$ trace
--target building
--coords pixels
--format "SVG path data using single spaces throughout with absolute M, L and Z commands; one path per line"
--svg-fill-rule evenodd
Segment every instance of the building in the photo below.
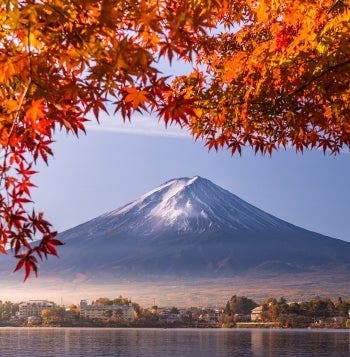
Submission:
M 169 324 L 172 324 L 177 322 L 181 322 L 183 317 L 181 313 L 180 315 L 180 312 L 171 312 L 171 309 L 167 308 L 160 310 L 159 321 Z
M 127 321 L 134 321 L 135 317 L 135 311 L 133 306 L 130 302 L 128 305 L 88 305 L 87 300 L 81 300 L 80 305 L 80 315 L 85 318 L 92 319 L 99 319 L 110 318 L 119 319 Z
M 86 309 L 88 307 L 88 303 L 87 300 L 81 300 L 80 303 L 80 309 Z
M 262 319 L 263 306 L 259 306 L 255 308 L 251 311 L 251 321 L 261 321 Z
M 221 310 L 208 308 L 209 309 L 203 309 L 201 314 L 199 315 L 198 320 L 199 321 L 211 324 L 215 324 L 218 323 L 219 317 L 221 313 Z
M 52 302 L 45 300 L 30 300 L 27 302 L 21 302 L 19 305 L 18 317 L 22 319 L 25 319 L 32 316 L 41 317 L 42 310 L 53 307 L 55 304 Z

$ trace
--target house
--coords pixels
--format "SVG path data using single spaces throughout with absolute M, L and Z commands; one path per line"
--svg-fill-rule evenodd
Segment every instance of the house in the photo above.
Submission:
M 199 315 L 198 320 L 207 323 L 214 324 L 218 323 L 219 315 L 220 315 L 220 311 L 219 309 L 215 309 L 207 308 L 209 309 L 205 309 L 201 312 L 203 313 Z
M 251 311 L 251 321 L 261 321 L 262 319 L 263 306 L 259 306 L 257 307 L 252 310 Z
M 134 321 L 135 317 L 135 313 L 133 305 L 130 303 L 127 305 L 120 305 L 116 304 L 112 305 L 88 305 L 87 300 L 82 300 L 80 304 L 80 315 L 85 318 L 92 319 L 116 318 L 128 321 Z
M 52 302 L 45 300 L 30 300 L 27 302 L 21 302 L 19 305 L 19 310 L 17 314 L 20 319 L 24 319 L 32 316 L 41 317 L 42 310 L 53 307 L 55 304 Z

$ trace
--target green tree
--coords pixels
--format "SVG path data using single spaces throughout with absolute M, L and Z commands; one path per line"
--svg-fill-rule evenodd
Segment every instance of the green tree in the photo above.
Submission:
M 178 308 L 174 307 L 173 307 L 170 309 L 170 313 L 173 314 L 179 314 L 179 312 Z
M 243 296 L 239 296 L 233 295 L 229 301 L 228 301 L 224 310 L 225 314 L 232 315 L 236 314 L 240 314 L 245 315 L 250 314 L 251 310 L 258 306 L 258 304 L 253 300 Z
M 316 299 L 308 302 L 305 302 L 301 303 L 301 309 L 304 310 L 305 314 L 316 318 L 325 318 L 335 316 L 337 311 L 336 310 L 335 304 L 329 299 Z
M 19 308 L 19 306 L 17 303 L 13 303 L 9 301 L 6 301 L 4 302 L 0 300 L 0 322 L 5 322 L 9 321 L 12 316 L 16 316 L 15 315 Z
M 345 301 L 341 299 L 338 299 L 338 301 L 335 305 L 337 312 L 338 315 L 346 317 L 349 317 L 350 305 L 350 299 L 349 301 Z

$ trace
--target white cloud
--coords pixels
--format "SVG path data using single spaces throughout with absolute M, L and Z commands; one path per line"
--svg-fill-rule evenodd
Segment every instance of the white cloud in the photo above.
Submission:
M 122 134 L 137 135 L 149 136 L 170 137 L 185 139 L 191 138 L 190 133 L 186 129 L 182 129 L 179 125 L 169 125 L 166 129 L 165 124 L 149 116 L 134 116 L 131 120 L 131 122 L 127 121 L 124 122 L 119 116 L 109 116 L 106 114 L 100 117 L 100 124 L 97 123 L 96 120 L 91 117 L 91 122 L 88 122 L 86 126 L 87 131 L 91 130 L 94 131 L 99 131 Z
M 132 135 L 152 136 L 159 137 L 169 137 L 183 139 L 191 139 L 192 137 L 187 129 L 183 129 L 178 125 L 174 124 L 170 125 L 166 128 L 164 123 L 150 116 L 135 115 L 131 120 L 131 122 L 127 121 L 124 122 L 120 116 L 110 116 L 104 113 L 100 117 L 100 124 L 97 123 L 96 119 L 92 116 L 88 117 L 91 121 L 86 124 L 87 131 L 96 131 Z M 340 150 L 340 154 L 350 154 L 349 148 L 344 148 Z M 322 148 L 316 148 L 315 151 L 322 151 Z M 292 150 L 293 146 L 286 146 Z

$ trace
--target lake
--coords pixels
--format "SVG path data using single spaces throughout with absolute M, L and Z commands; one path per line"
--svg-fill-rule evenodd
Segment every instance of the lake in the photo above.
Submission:
M 57 356 L 61 357 L 118 356 L 125 356 L 129 357 L 146 356 L 154 357 L 163 356 L 190 357 L 253 356 L 298 356 L 302 357 L 313 356 L 321 357 L 326 356 L 350 356 L 350 330 L 310 330 L 248 329 L 110 329 L 80 328 L 0 328 L 0 356 L 43 357 Z

